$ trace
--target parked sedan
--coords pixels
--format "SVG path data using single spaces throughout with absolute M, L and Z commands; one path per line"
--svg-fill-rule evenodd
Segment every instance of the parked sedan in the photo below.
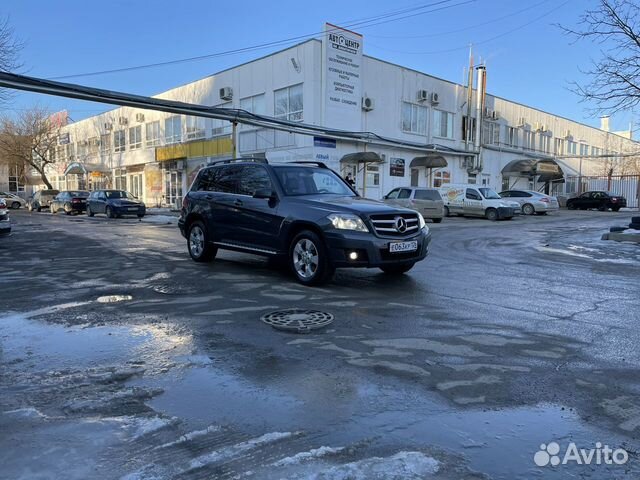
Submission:
M 27 203 L 24 199 L 17 195 L 13 193 L 5 192 L 0 192 L 0 199 L 4 199 L 8 208 L 17 209 L 22 208 L 20 207 L 25 207 Z
M 576 197 L 567 200 L 567 208 L 571 210 L 579 209 L 583 210 L 596 208 L 601 211 L 607 211 L 610 207 L 615 213 L 628 204 L 625 198 L 612 192 L 604 191 L 588 191 Z
M 104 213 L 110 218 L 126 215 L 135 215 L 139 218 L 145 217 L 146 209 L 144 203 L 128 192 L 121 190 L 98 190 L 91 193 L 87 201 L 86 212 L 88 216 L 93 217 L 95 214 Z
M 525 190 L 507 190 L 499 193 L 502 198 L 508 198 L 513 201 L 516 201 L 520 206 L 522 213 L 526 215 L 531 215 L 536 214 L 540 215 L 559 210 L 559 204 L 556 198 L 537 191 Z
M 59 190 L 51 189 L 49 190 L 41 190 L 36 192 L 32 195 L 27 203 L 27 207 L 30 212 L 34 211 L 41 212 L 42 209 L 49 209 L 50 204 L 54 197 L 60 193 Z
M 433 188 L 403 187 L 394 189 L 383 198 L 384 203 L 391 205 L 407 208 L 417 211 L 422 214 L 425 219 L 432 219 L 434 223 L 440 223 L 444 215 L 444 204 L 439 191 Z
M 9 218 L 9 214 L 6 201 L 0 197 L 0 235 L 10 234 L 11 230 L 11 223 Z
M 68 215 L 72 213 L 83 213 L 86 209 L 86 202 L 90 193 L 87 191 L 62 191 L 51 201 L 50 208 L 52 213 L 54 214 L 62 210 Z

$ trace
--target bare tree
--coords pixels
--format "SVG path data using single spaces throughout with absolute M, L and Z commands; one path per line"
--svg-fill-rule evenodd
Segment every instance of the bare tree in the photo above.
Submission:
M 15 71 L 22 66 L 19 62 L 19 54 L 23 47 L 23 44 L 15 36 L 14 32 L 9 23 L 8 18 L 0 18 L 0 71 L 10 72 Z M 4 103 L 10 98 L 11 92 L 5 89 L 0 89 L 0 104 Z
M 14 117 L 5 117 L 0 120 L 0 155 L 6 162 L 23 167 L 36 170 L 41 177 L 42 181 L 49 189 L 53 188 L 47 177 L 46 169 L 48 165 L 55 163 L 56 159 L 56 149 L 58 144 L 61 125 L 52 117 L 48 111 L 39 107 L 33 107 Z
M 582 14 L 578 23 L 581 27 L 577 29 L 559 26 L 568 34 L 575 37 L 576 41 L 586 40 L 601 45 L 599 59 L 593 60 L 591 69 L 583 71 L 590 79 L 584 84 L 573 82 L 573 90 L 582 97 L 584 101 L 591 102 L 596 106 L 590 109 L 594 114 L 606 113 L 607 114 L 630 110 L 640 103 L 640 7 L 636 0 L 599 0 L 597 7 Z

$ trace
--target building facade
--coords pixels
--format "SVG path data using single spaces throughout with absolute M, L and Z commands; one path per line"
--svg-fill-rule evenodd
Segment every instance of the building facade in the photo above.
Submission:
M 177 206 L 200 167 L 221 157 L 258 155 L 273 161 L 320 160 L 344 175 L 351 171 L 361 194 L 378 199 L 397 186 L 439 186 L 445 183 L 478 183 L 500 189 L 513 187 L 543 190 L 555 194 L 577 192 L 581 187 L 574 179 L 590 175 L 602 175 L 611 159 L 622 159 L 627 154 L 640 151 L 640 145 L 627 136 L 586 125 L 482 92 L 482 85 L 469 93 L 465 86 L 362 54 L 363 37 L 327 24 L 324 40 L 311 40 L 162 93 L 155 97 L 209 106 L 238 109 L 290 121 L 326 127 L 326 132 L 314 135 L 244 125 L 232 126 L 230 122 L 123 107 L 65 126 L 56 152 L 57 162 L 50 172 L 55 188 L 120 188 L 129 190 L 150 205 Z M 365 138 L 346 139 L 328 129 L 375 133 Z

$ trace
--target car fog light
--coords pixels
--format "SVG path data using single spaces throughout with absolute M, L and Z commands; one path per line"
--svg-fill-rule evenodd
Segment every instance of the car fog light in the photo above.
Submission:
M 354 251 L 353 251 L 349 253 L 349 259 L 352 260 L 357 260 L 358 258 L 358 253 Z

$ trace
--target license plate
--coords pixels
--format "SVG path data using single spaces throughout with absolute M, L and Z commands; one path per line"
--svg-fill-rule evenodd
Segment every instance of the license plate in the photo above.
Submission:
M 128 210 L 131 211 L 137 211 L 138 209 L 138 207 L 129 207 Z
M 408 242 L 394 242 L 389 244 L 389 251 L 392 253 L 404 252 L 408 252 L 417 250 L 417 245 L 418 245 L 417 241 L 410 241 Z

